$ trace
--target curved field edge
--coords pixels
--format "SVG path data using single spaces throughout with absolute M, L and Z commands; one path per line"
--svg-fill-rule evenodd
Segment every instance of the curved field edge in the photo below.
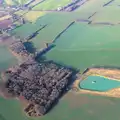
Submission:
M 76 93 L 89 94 L 98 95 L 112 97 L 118 97 L 116 98 L 120 97 L 120 88 L 114 88 L 110 90 L 104 92 L 94 91 L 82 89 L 79 87 L 80 82 L 84 80 L 89 76 L 98 76 L 113 80 L 120 81 L 120 70 L 118 69 L 113 69 L 97 68 L 91 68 L 83 74 L 81 74 L 80 79 L 77 79 L 73 84 L 72 88 L 78 92 Z

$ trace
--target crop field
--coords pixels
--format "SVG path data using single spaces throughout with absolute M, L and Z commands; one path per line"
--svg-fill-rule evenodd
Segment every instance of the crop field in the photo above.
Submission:
M 58 7 L 62 7 L 70 3 L 71 2 L 73 1 L 71 0 L 47 0 L 49 1 L 45 1 L 40 4 L 36 5 L 33 9 L 34 10 L 54 10 L 58 8 Z

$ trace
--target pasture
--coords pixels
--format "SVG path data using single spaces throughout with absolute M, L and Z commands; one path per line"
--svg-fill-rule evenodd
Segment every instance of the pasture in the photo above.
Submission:
M 107 66 L 120 67 L 120 37 L 119 33 L 120 29 L 120 25 L 116 25 L 112 26 L 111 25 L 91 24 L 80 22 L 76 22 L 71 26 L 67 30 L 66 28 L 74 21 L 78 19 L 92 20 L 92 23 L 97 22 L 103 22 L 108 21 L 116 23 L 119 21 L 119 0 L 114 1 L 106 7 L 102 6 L 111 0 L 90 0 L 82 6 L 73 12 L 52 12 L 48 10 L 54 10 L 59 7 L 64 6 L 71 2 L 73 0 L 47 0 L 42 3 L 35 6 L 32 10 L 46 10 L 45 12 L 37 11 L 18 11 L 17 14 L 22 15 L 26 18 L 29 22 L 17 28 L 12 31 L 15 35 L 20 37 L 22 40 L 29 35 L 30 35 L 38 29 L 42 28 L 44 25 L 48 25 L 44 29 L 40 30 L 37 35 L 31 40 L 35 46 L 38 50 L 44 47 L 44 43 L 51 43 L 55 44 L 55 47 L 43 56 L 48 60 L 53 60 L 53 61 L 80 69 L 80 72 L 84 71 L 86 68 L 94 66 Z M 22 106 L 20 102 L 16 100 L 12 100 L 5 99 L 0 97 L 0 120 L 79 120 L 77 119 L 84 120 L 119 120 L 120 110 L 120 98 L 114 98 L 98 96 L 86 94 L 78 94 L 70 91 L 62 97 L 57 104 L 49 113 L 44 116 L 37 118 L 28 118 L 22 110 Z M 11 54 L 6 46 L 0 45 L 0 71 L 4 70 L 16 64 L 17 62 L 16 58 Z M 118 8 L 115 7 L 115 1 Z M 59 37 L 56 39 L 57 35 Z M 113 14 L 113 18 L 111 17 Z
M 60 36 L 54 43 L 57 46 L 54 48 L 45 55 L 46 59 L 54 60 L 60 62 L 60 63 L 69 65 L 79 69 L 83 71 L 85 69 L 92 66 L 101 66 L 99 65 L 108 66 L 118 66 L 120 65 L 119 61 L 120 57 L 119 52 L 119 43 L 120 45 L 119 38 L 120 40 L 119 31 L 120 27 L 118 26 L 102 26 L 98 25 L 94 26 L 95 25 L 81 24 L 77 23 L 73 25 Z M 114 37 L 113 35 L 114 33 Z

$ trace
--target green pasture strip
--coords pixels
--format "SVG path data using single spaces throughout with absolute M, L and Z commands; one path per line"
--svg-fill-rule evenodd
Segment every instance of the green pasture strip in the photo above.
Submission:
M 22 110 L 22 107 L 19 101 L 15 100 L 11 100 L 13 99 L 9 100 L 5 99 L 0 97 L 0 107 L 1 105 L 0 110 L 0 120 L 29 120 L 26 116 Z
M 27 23 L 17 28 L 12 31 L 12 34 L 15 34 L 16 36 L 20 36 L 20 38 L 25 38 L 30 35 L 32 35 L 32 33 L 33 33 L 39 29 L 43 27 L 43 25 L 41 24 L 37 25 L 33 23 L 34 24 L 30 23 Z
M 59 8 L 57 7 L 62 7 L 70 3 L 71 2 L 73 1 L 71 0 L 47 0 L 37 5 L 32 9 L 35 10 L 53 10 Z
M 120 66 L 119 58 L 120 59 L 119 51 L 110 51 L 102 50 L 104 51 L 98 50 L 99 51 L 94 50 L 94 51 L 89 50 L 85 51 L 81 51 L 77 50 L 78 51 L 66 50 L 62 50 L 54 48 L 45 55 L 46 59 L 51 60 L 53 60 L 59 63 L 74 67 L 75 68 L 81 69 L 80 70 L 82 73 L 86 68 L 94 66 L 102 66 L 113 67 L 117 66 L 116 67 Z
M 0 98 L 0 115 L 6 120 L 44 120 L 53 120 L 53 118 L 56 120 L 78 120 L 78 118 L 84 118 L 85 120 L 89 119 L 94 120 L 105 120 L 103 119 L 108 120 L 118 119 L 119 120 L 119 116 L 120 100 L 119 98 L 112 98 L 99 96 L 95 96 L 87 94 L 85 95 L 81 94 L 67 93 L 58 103 L 49 113 L 44 116 L 36 118 L 29 118 L 24 115 L 21 110 L 22 110 L 21 106 L 19 102 L 15 100 L 6 100 L 2 98 Z M 115 111 L 117 112 L 114 112 Z
M 120 81 L 118 81 L 107 78 L 99 76 L 88 76 L 86 79 L 81 81 L 79 85 L 80 88 L 83 89 L 94 91 L 98 91 L 103 92 L 110 90 L 114 88 L 116 88 L 120 87 Z
M 13 66 L 13 65 L 17 64 L 17 60 L 8 49 L 6 46 L 0 45 L 0 71 L 8 69 L 8 68 Z
M 94 15 L 92 19 L 92 23 L 108 23 L 119 24 L 120 18 L 120 14 L 119 16 L 120 11 L 120 7 L 112 6 L 107 6 L 103 8 L 98 12 L 98 13 Z
M 119 42 L 120 37 L 119 34 L 120 26 L 112 26 L 96 25 L 92 25 L 77 23 L 76 23 L 73 25 L 65 32 L 56 40 L 55 44 L 58 50 L 59 49 L 63 51 L 66 50 L 74 51 L 81 50 L 79 51 L 100 50 L 104 50 L 108 51 L 115 50 L 119 50 L 119 46 L 120 40 Z

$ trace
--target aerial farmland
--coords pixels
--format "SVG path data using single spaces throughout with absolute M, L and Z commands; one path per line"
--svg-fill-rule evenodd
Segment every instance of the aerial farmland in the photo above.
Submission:
M 119 120 L 120 110 L 120 32 L 120 0 L 1 0 L 0 3 L 0 120 L 79 120 Z

